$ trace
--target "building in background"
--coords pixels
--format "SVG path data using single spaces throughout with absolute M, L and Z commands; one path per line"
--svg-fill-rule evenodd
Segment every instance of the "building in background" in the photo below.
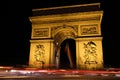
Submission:
M 92 3 L 88 4 L 84 4 L 67 6 L 55 7 L 45 8 L 37 9 L 33 9 L 33 15 L 30 17 L 29 18 L 32 24 L 32 31 L 30 43 L 30 47 L 29 66 L 31 67 L 35 67 L 43 69 L 82 69 L 91 70 L 102 69 L 104 64 L 103 57 L 102 41 L 101 30 L 101 23 L 103 14 L 103 10 L 100 9 L 100 3 Z

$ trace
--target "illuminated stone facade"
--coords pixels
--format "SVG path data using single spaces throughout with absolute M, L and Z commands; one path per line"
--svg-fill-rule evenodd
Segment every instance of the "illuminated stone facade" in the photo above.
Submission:
M 103 13 L 103 12 L 104 11 L 100 10 L 100 3 L 93 3 L 91 4 L 85 4 L 69 6 L 56 7 L 39 9 L 33 9 L 33 16 L 30 17 L 30 20 L 32 24 L 32 31 L 30 43 L 30 49 L 29 66 L 44 69 L 59 69 L 63 68 L 68 69 L 102 69 L 104 64 L 103 59 L 102 43 L 101 28 L 101 24 Z M 67 53 L 67 57 L 62 55 L 66 55 Z M 61 58 L 64 57 L 66 58 Z

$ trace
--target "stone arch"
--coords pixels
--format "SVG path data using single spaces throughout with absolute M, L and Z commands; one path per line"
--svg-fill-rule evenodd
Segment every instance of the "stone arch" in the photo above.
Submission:
M 60 47 L 61 43 L 66 39 L 74 39 L 75 38 L 75 34 L 73 32 L 64 30 L 59 32 L 55 35 L 54 40 L 54 42 L 57 47 Z
M 54 29 L 52 35 L 54 39 L 54 43 L 58 48 L 60 45 L 65 39 L 70 38 L 74 39 L 77 35 L 77 31 L 75 30 L 75 26 L 72 26 L 65 25 L 58 27 Z M 76 26 L 76 28 L 77 28 L 77 27 Z
M 60 61 L 60 55 L 61 49 L 61 45 L 65 40 L 69 40 L 70 39 L 75 41 L 75 38 L 77 34 L 72 28 L 68 27 L 69 28 L 65 27 L 67 28 L 61 28 L 60 30 L 60 27 L 58 31 L 57 29 L 54 36 L 54 45 L 55 49 L 54 47 L 55 51 L 54 50 L 55 54 L 54 52 L 55 56 L 55 59 L 54 57 L 55 61 L 55 63 L 57 67 L 58 69 L 59 67 L 60 62 L 59 64 Z

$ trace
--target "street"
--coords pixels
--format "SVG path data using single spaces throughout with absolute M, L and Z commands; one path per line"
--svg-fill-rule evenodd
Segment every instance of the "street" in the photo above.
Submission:
M 53 70 L 47 69 L 49 70 L 44 70 L 32 68 L 11 68 L 7 69 L 9 68 L 5 69 L 1 68 L 0 71 L 0 80 L 22 80 L 20 79 L 25 80 L 120 80 L 120 69 L 112 68 L 111 68 L 104 70 L 64 70 L 66 69 Z

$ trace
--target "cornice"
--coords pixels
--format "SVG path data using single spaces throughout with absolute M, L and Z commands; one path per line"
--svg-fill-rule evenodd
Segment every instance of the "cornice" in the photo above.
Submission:
M 43 24 L 59 23 L 66 22 L 70 22 L 83 21 L 96 20 L 100 20 L 100 22 L 103 14 L 103 11 L 93 11 L 91 12 L 82 12 L 76 13 L 62 14 L 53 15 L 41 16 L 37 16 L 29 17 L 31 22 L 34 24 L 36 23 Z

